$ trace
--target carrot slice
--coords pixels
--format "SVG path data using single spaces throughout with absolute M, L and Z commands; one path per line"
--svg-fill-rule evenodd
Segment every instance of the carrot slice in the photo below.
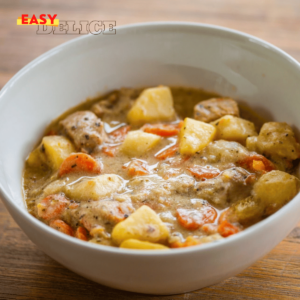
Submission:
M 238 162 L 240 166 L 252 172 L 260 171 L 265 172 L 269 172 L 276 169 L 275 165 L 269 160 L 265 157 L 263 155 L 255 154 L 256 155 L 252 155 Z
M 38 212 L 38 216 L 43 219 L 46 220 L 50 220 L 55 218 L 59 218 L 70 203 L 70 201 L 62 195 L 60 194 L 53 194 L 55 195 L 50 195 L 43 199 L 37 206 Z
M 119 147 L 120 146 L 105 146 L 102 148 L 102 152 L 111 157 L 114 157 L 115 156 L 117 151 Z
M 237 233 L 241 230 L 239 228 L 230 223 L 226 220 L 223 220 L 218 227 L 218 232 L 221 236 L 226 237 Z
M 180 248 L 193 246 L 201 244 L 199 243 L 201 242 L 192 236 L 188 236 L 184 242 L 178 241 L 175 242 L 170 244 L 170 247 L 173 248 Z
M 155 134 L 164 137 L 170 137 L 176 135 L 178 135 L 180 128 L 179 129 L 179 124 L 145 124 L 141 129 L 145 132 Z
M 72 154 L 64 160 L 60 167 L 59 172 L 59 176 L 62 176 L 66 174 L 73 173 L 82 172 L 86 172 L 94 174 L 100 174 L 101 172 L 101 167 L 95 159 L 91 156 L 87 154 L 83 153 L 75 153 L 73 154 Z
M 170 157 L 174 156 L 179 149 L 179 145 L 176 144 L 168 148 L 162 152 L 157 155 L 156 156 L 157 159 L 159 159 L 163 160 Z
M 58 219 L 56 220 L 51 221 L 49 225 L 53 228 L 65 234 L 72 236 L 74 235 L 73 233 L 73 229 L 67 224 L 63 221 Z
M 75 237 L 82 240 L 87 241 L 88 241 L 88 234 L 85 228 L 84 228 L 80 226 L 79 226 L 76 231 L 75 233 Z
M 119 128 L 113 131 L 109 134 L 109 137 L 115 142 L 120 142 L 124 141 L 125 137 L 129 131 L 130 130 L 130 126 L 129 125 L 125 125 L 125 126 Z
M 200 210 L 192 209 L 177 209 L 177 219 L 180 224 L 180 225 L 189 230 L 194 230 L 198 229 L 202 226 L 207 223 L 213 223 L 217 216 L 217 213 L 215 209 L 208 205 L 204 205 Z
M 214 178 L 216 177 L 221 173 L 219 169 L 208 166 L 204 167 L 197 165 L 195 165 L 186 169 L 191 172 L 193 176 L 204 181 L 206 179 Z
M 149 168 L 148 170 L 148 166 L 146 163 L 139 160 L 135 160 L 131 162 L 130 163 L 128 166 L 123 166 L 123 168 L 127 169 L 128 174 L 129 176 L 146 175 L 150 173 Z

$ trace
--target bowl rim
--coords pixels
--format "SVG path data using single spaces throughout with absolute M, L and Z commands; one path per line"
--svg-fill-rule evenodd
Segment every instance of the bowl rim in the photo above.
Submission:
M 50 234 L 55 236 L 55 238 L 73 244 L 74 247 L 79 247 L 101 252 L 115 253 L 116 255 L 137 256 L 166 256 L 183 255 L 190 253 L 209 251 L 210 249 L 223 247 L 230 243 L 238 242 L 258 232 L 261 228 L 276 222 L 277 217 L 281 214 L 287 213 L 294 206 L 296 201 L 300 199 L 299 193 L 288 203 L 274 214 L 242 231 L 238 234 L 225 238 L 216 242 L 207 243 L 191 247 L 170 249 L 160 251 L 128 249 L 108 246 L 90 243 L 72 237 L 62 233 L 54 229 L 40 221 L 36 218 L 29 214 L 27 210 L 22 208 L 13 201 L 0 181 L 0 196 L 4 201 L 5 206 L 9 206 L 29 222 Z M 157 22 L 146 22 L 129 24 L 115 27 L 119 32 L 131 34 L 131 29 L 161 28 L 174 27 L 201 29 L 213 32 L 221 36 L 227 35 L 226 38 L 233 39 L 247 40 L 274 53 L 281 59 L 290 63 L 293 68 L 300 70 L 300 63 L 284 51 L 268 42 L 246 33 L 233 29 L 216 25 L 193 22 L 167 21 L 161 21 Z M 3 96 L 7 90 L 11 88 L 16 80 L 24 75 L 36 65 L 46 59 L 50 59 L 56 53 L 62 51 L 73 44 L 79 43 L 85 39 L 91 38 L 92 34 L 88 34 L 73 39 L 63 43 L 49 50 L 36 58 L 26 65 L 13 76 L 4 86 L 0 92 L 0 106 L 5 103 Z M 20 185 L 22 181 L 20 177 Z M 19 187 L 22 189 L 22 185 Z

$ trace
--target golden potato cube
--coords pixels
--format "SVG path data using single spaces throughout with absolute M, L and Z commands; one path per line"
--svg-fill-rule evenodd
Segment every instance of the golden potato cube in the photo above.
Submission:
M 76 152 L 72 144 L 66 137 L 62 136 L 47 136 L 42 139 L 41 144 L 34 150 L 30 154 L 27 161 L 30 166 L 36 166 L 42 163 L 46 164 L 54 170 L 58 170 L 62 162 L 73 152 Z
M 294 176 L 284 172 L 276 170 L 263 174 L 260 178 L 254 185 L 253 190 L 253 196 L 257 201 L 261 201 L 265 208 L 264 214 L 269 215 L 273 213 L 279 209 L 295 197 L 299 191 L 299 179 Z
M 257 136 L 250 136 L 252 137 L 248 137 L 246 140 L 246 147 L 249 151 L 253 151 L 257 152 L 257 148 L 256 146 L 258 138 Z
M 179 148 L 180 154 L 185 155 L 192 155 L 206 147 L 215 137 L 216 130 L 214 126 L 203 122 L 188 118 L 185 118 L 184 123 L 180 131 L 179 138 Z
M 173 99 L 170 88 L 164 86 L 160 86 L 160 87 L 145 89 L 137 99 L 127 116 L 129 123 L 136 125 L 140 125 L 146 123 L 150 123 L 162 121 L 169 121 L 175 118 L 175 111 L 173 107 Z
M 69 185 L 64 186 L 63 191 L 66 195 L 72 199 L 80 201 L 89 200 L 93 200 L 95 201 L 105 197 L 109 196 L 113 193 L 118 191 L 122 188 L 123 184 L 122 179 L 118 176 L 114 174 L 105 174 L 90 178 L 84 178 L 78 182 L 72 183 Z
M 142 241 L 146 241 L 154 243 L 165 243 L 169 235 L 169 231 L 167 227 L 161 220 L 157 214 L 150 208 L 144 205 L 139 208 L 125 220 L 117 224 L 114 228 L 112 232 L 112 240 L 116 245 L 120 245 L 124 241 L 130 239 L 137 239 Z
M 142 241 L 135 239 L 130 239 L 123 241 L 120 246 L 120 248 L 134 249 L 143 250 L 168 250 L 169 248 L 163 245 L 149 242 Z
M 128 133 L 121 147 L 121 151 L 129 156 L 133 157 L 136 156 L 140 156 L 142 155 L 157 145 L 161 139 L 161 137 L 157 135 L 148 133 L 138 130 L 136 131 L 132 131 Z
M 251 136 L 257 136 L 257 133 L 255 129 L 255 125 L 251 122 L 238 117 L 233 116 L 229 115 L 227 115 L 223 117 L 211 123 L 211 124 L 215 126 L 217 131 L 216 134 L 216 139 L 222 139 L 230 141 L 235 141 L 240 143 L 245 146 L 246 140 L 247 138 Z
M 257 150 L 261 153 L 268 156 L 275 156 L 287 159 L 294 160 L 300 157 L 300 146 L 295 139 L 295 135 L 291 127 L 287 123 L 273 122 L 268 122 L 263 125 L 258 136 L 256 146 Z

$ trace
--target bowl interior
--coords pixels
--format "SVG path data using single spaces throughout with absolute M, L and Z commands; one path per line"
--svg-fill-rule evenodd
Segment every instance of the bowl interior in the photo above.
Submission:
M 158 23 L 127 26 L 117 29 L 117 35 L 85 36 L 62 45 L 41 56 L 21 70 L 3 89 L 0 96 L 0 130 L 1 134 L 0 161 L 0 188 L 20 208 L 25 208 L 21 191 L 21 175 L 25 159 L 48 123 L 67 109 L 90 97 L 121 87 L 154 86 L 160 84 L 189 86 L 201 88 L 245 101 L 261 114 L 279 121 L 286 121 L 295 127 L 300 128 L 300 121 L 298 114 L 300 103 L 296 95 L 300 94 L 300 75 L 298 64 L 292 59 L 276 48 L 260 40 L 244 34 L 212 26 L 189 24 L 179 24 Z

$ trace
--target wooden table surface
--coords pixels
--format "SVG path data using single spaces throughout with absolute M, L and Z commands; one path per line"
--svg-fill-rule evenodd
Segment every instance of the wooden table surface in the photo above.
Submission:
M 25 1 L 11 0 L 0 0 L 0 89 L 19 70 L 37 56 L 57 45 L 75 37 L 68 35 L 36 35 L 36 26 L 16 26 L 16 19 L 23 14 L 39 14 L 43 13 L 58 14 L 59 20 L 116 20 L 117 25 L 150 21 L 188 21 L 214 24 L 228 27 L 252 34 L 274 44 L 300 60 L 300 0 L 207 0 L 203 1 L 191 0 L 182 1 L 178 0 L 166 1 L 153 0 L 149 1 L 131 0 L 127 1 L 117 0 L 95 1 L 29 0 Z M 268 255 L 240 274 L 214 286 L 186 294 L 173 296 L 151 296 L 119 291 L 96 284 L 77 275 L 58 264 L 42 252 L 29 240 L 12 219 L 0 200 L 0 299 L 186 299 L 300 299 L 300 224 Z

